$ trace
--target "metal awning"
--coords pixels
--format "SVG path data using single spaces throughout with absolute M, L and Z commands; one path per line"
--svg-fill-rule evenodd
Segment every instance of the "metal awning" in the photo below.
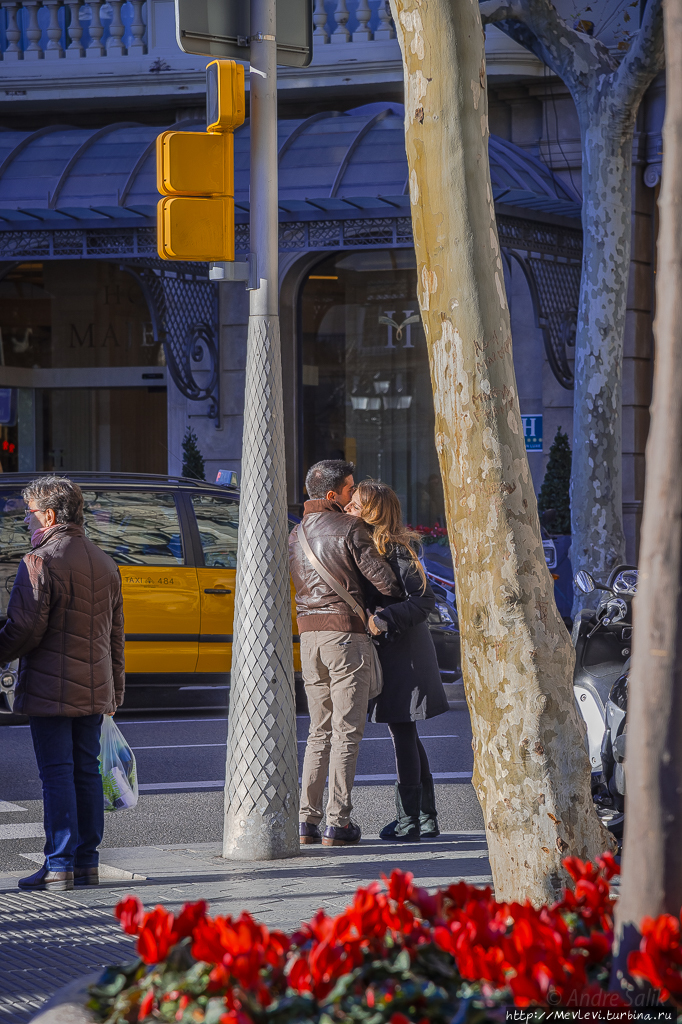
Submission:
M 155 140 L 162 128 L 132 123 L 116 123 L 97 130 L 51 125 L 32 132 L 0 131 L 0 232 L 36 229 L 151 227 L 155 222 L 156 202 Z M 369 216 L 409 217 L 408 173 L 404 142 L 403 109 L 399 104 L 375 103 L 344 112 L 321 112 L 304 119 L 279 121 L 279 190 L 281 222 L 343 220 Z M 555 176 L 538 158 L 507 141 L 491 135 L 489 147 L 494 198 L 502 213 L 504 206 L 576 220 L 580 218 L 580 195 Z M 237 223 L 248 222 L 249 125 L 247 121 L 235 134 L 235 198 Z M 172 126 L 181 130 L 201 130 L 203 122 L 188 120 Z

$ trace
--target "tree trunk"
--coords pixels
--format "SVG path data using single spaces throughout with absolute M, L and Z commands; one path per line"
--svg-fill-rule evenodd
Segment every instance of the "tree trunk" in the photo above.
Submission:
M 598 40 L 590 38 L 561 19 L 550 0 L 480 0 L 483 16 L 537 55 L 569 87 L 580 119 L 583 181 L 583 266 L 576 342 L 573 451 L 571 492 L 573 569 L 584 568 L 604 574 L 626 558 L 622 521 L 622 400 L 623 341 L 630 258 L 631 230 L 631 156 L 635 120 L 643 95 L 663 65 L 663 34 L 661 0 L 650 0 L 642 6 L 641 26 L 623 57 L 616 57 Z M 577 593 L 572 614 L 597 600 Z
M 573 649 L 554 602 L 553 585 L 543 554 L 535 497 L 524 445 L 512 356 L 510 324 L 493 203 L 488 158 L 488 129 L 483 30 L 478 5 L 470 0 L 390 0 L 404 61 L 406 106 L 405 130 L 421 312 L 428 346 L 436 412 L 436 441 L 445 493 L 447 520 L 456 574 L 464 680 L 474 736 L 474 783 L 483 811 L 497 899 L 530 899 L 537 904 L 555 898 L 563 881 L 562 857 L 572 854 L 591 859 L 610 844 L 591 804 L 589 767 L 572 691 Z
M 597 92 L 597 109 L 581 115 L 583 162 L 583 260 L 575 355 L 575 377 L 571 490 L 572 570 L 584 569 L 602 575 L 625 560 L 625 540 L 622 522 L 622 390 L 623 344 L 631 248 L 631 161 L 633 122 L 623 124 L 622 99 L 608 87 L 613 83 L 600 83 L 609 99 Z M 593 106 L 595 86 L 586 91 L 584 107 Z M 586 602 L 581 595 L 575 599 L 574 616 Z
M 682 248 L 682 0 L 664 0 L 667 78 L 666 110 L 663 134 L 663 160 L 655 326 L 656 358 L 651 427 L 646 450 L 646 481 L 638 594 L 635 600 L 635 629 L 632 668 L 629 683 L 627 748 L 627 789 L 622 891 L 616 919 L 617 967 L 624 970 L 627 952 L 638 942 L 641 918 L 667 912 L 678 916 L 682 902 L 682 660 L 682 475 L 679 468 L 682 445 Z

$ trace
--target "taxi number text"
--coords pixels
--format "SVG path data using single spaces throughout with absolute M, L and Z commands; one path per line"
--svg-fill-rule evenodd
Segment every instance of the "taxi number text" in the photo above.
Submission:
M 123 582 L 128 584 L 159 585 L 174 585 L 175 581 L 173 577 L 166 577 L 155 579 L 150 578 L 152 577 L 123 577 Z

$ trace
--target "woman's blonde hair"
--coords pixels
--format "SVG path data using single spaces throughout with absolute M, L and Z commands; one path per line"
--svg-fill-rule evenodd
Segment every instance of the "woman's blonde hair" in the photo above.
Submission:
M 424 591 L 426 587 L 426 575 L 417 554 L 420 542 L 420 535 L 404 526 L 400 501 L 394 490 L 384 483 L 370 479 L 359 482 L 357 493 L 361 508 L 361 518 L 371 529 L 374 546 L 380 555 L 386 556 L 392 548 L 399 545 L 405 548 L 412 560 L 415 569 L 421 578 Z

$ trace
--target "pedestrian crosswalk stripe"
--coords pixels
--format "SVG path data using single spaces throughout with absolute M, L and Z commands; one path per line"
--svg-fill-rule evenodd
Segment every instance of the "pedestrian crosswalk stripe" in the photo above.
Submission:
M 45 835 L 42 823 L 33 822 L 31 823 L 24 823 L 0 824 L 0 840 L 6 840 L 32 838 L 41 838 Z

